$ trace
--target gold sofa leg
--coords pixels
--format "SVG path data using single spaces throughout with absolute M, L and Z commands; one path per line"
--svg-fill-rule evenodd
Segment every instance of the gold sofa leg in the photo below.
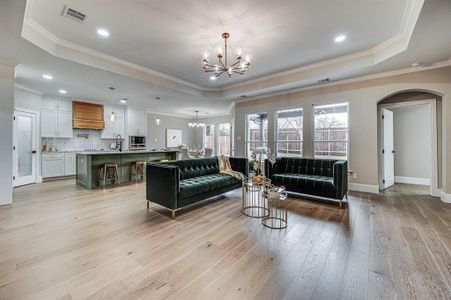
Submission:
M 175 215 L 176 211 L 177 210 L 171 210 L 172 215 L 172 219 L 175 219 L 176 213 Z

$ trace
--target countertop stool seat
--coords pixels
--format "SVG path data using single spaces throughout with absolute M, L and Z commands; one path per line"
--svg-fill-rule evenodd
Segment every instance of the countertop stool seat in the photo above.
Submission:
M 113 163 L 108 163 L 101 165 L 99 169 L 100 170 L 99 181 L 99 186 L 105 188 L 108 180 L 112 183 L 110 184 L 120 184 L 120 182 L 118 172 L 118 168 L 117 164 Z
M 131 168 L 130 181 L 132 181 L 134 175 L 134 179 L 135 183 L 139 181 L 140 180 L 144 180 L 145 173 L 146 163 L 145 161 L 135 161 L 137 162 L 133 162 Z

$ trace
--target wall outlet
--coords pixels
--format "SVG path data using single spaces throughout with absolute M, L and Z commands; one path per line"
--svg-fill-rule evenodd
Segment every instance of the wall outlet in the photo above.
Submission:
M 352 176 L 355 180 L 356 179 L 358 178 L 358 174 L 355 172 L 353 172 Z

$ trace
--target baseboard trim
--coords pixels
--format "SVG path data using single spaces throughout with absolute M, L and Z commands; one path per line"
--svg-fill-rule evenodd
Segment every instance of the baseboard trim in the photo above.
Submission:
M 442 193 L 441 198 L 440 196 L 442 202 L 449 203 L 451 203 L 451 194 L 448 194 L 442 191 Z
M 360 184 L 358 183 L 348 183 L 348 189 L 352 191 L 365 192 L 369 193 L 373 193 L 378 194 L 379 192 L 379 185 Z
M 395 176 L 395 182 L 398 183 L 410 184 L 423 185 L 430 185 L 430 179 L 428 178 L 420 178 L 401 176 Z

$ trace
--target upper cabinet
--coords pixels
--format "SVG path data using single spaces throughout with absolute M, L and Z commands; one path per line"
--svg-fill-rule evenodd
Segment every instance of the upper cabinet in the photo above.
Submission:
M 71 102 L 66 100 L 46 99 L 42 99 L 41 104 L 41 137 L 54 138 L 73 138 L 72 123 L 72 106 Z
M 105 129 L 102 131 L 101 138 L 106 139 L 115 139 L 119 134 L 123 139 L 125 135 L 125 113 L 123 108 L 105 106 L 104 109 Z M 114 122 L 110 118 L 112 111 L 115 115 Z
M 127 109 L 127 121 L 128 119 L 127 126 L 128 124 L 127 132 L 129 136 L 146 136 L 147 134 L 147 112 L 145 111 L 136 110 L 132 109 L 128 108 L 130 109 Z
M 103 105 L 96 104 L 76 101 L 73 101 L 73 128 L 90 129 L 105 129 L 104 113 L 104 109 Z

